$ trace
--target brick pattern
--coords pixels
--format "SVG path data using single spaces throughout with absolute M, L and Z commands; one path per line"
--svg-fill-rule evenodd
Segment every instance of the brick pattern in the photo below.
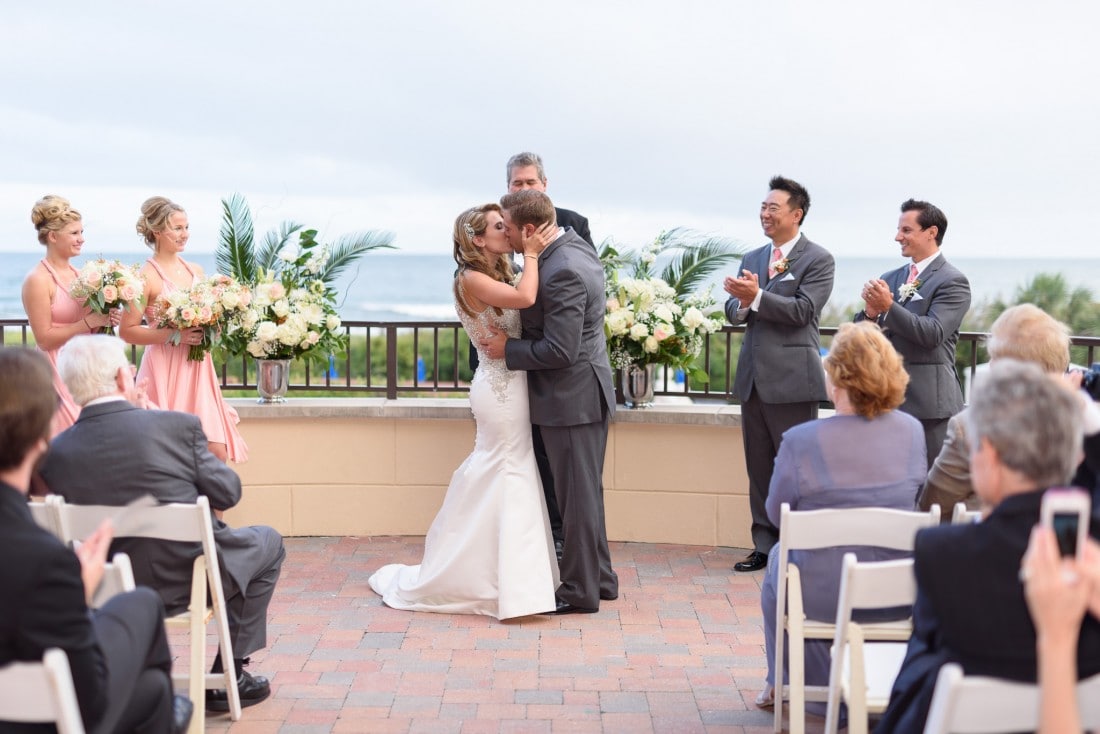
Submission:
M 339 733 L 524 734 L 682 732 L 765 734 L 771 731 L 772 714 L 752 705 L 765 671 L 759 592 L 763 572 L 737 575 L 731 567 L 747 553 L 742 549 L 612 542 L 613 561 L 620 578 L 620 597 L 592 615 L 534 616 L 502 623 L 487 617 L 405 612 L 386 608 L 366 584 L 370 573 L 385 562 L 417 563 L 424 543 L 421 537 L 287 538 L 288 556 L 271 611 L 268 648 L 254 655 L 250 670 L 270 677 L 274 691 L 270 700 L 245 710 L 241 722 L 231 722 L 227 715 L 208 715 L 207 731 L 216 734 L 318 734 Z M 807 719 L 807 732 L 821 732 L 821 719 Z

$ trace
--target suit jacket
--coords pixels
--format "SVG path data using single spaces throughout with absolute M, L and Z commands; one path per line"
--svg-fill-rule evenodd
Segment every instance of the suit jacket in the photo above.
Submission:
M 580 237 L 590 244 L 594 245 L 587 218 L 574 211 L 555 207 L 556 217 L 556 221 L 559 226 L 565 228 L 571 227 Z
M 955 354 L 960 326 L 970 306 L 971 294 L 968 279 L 940 254 L 920 275 L 917 296 L 901 301 L 897 290 L 908 279 L 909 263 L 882 275 L 895 297 L 890 309 L 876 319 L 903 360 L 910 377 L 902 410 L 920 419 L 941 419 L 950 417 L 963 409 L 963 396 L 955 366 Z M 856 321 L 865 320 L 865 313 L 861 311 L 854 316 Z
M 241 483 L 237 474 L 209 451 L 199 420 L 193 415 L 173 411 L 141 410 L 122 400 L 86 406 L 73 426 L 54 438 L 40 471 L 51 491 L 76 504 L 123 505 L 148 493 L 162 503 L 194 503 L 200 494 L 208 497 L 212 509 L 225 510 L 237 504 L 241 496 Z M 200 544 L 123 538 L 113 542 L 111 552 L 127 552 L 131 557 L 136 583 L 157 589 L 169 611 L 185 608 L 189 600 L 193 559 L 202 553 Z M 227 597 L 246 587 L 255 566 L 254 551 L 249 538 L 212 517 L 215 538 Z
M 764 403 L 816 402 L 826 399 L 824 376 L 820 357 L 819 322 L 820 314 L 832 291 L 835 271 L 834 259 L 828 251 L 801 235 L 789 254 L 790 270 L 769 279 L 768 269 L 774 247 L 770 244 L 746 254 L 736 272 L 748 270 L 756 274 L 763 292 L 758 311 L 754 312 L 736 298 L 730 297 L 724 306 L 727 319 L 733 324 L 746 323 L 747 327 L 740 350 L 733 391 L 743 403 L 747 401 L 754 387 Z
M 107 672 L 105 660 L 95 634 L 86 604 L 80 564 L 76 556 L 55 537 L 35 524 L 28 509 L 26 496 L 11 486 L 0 482 L 0 554 L 5 560 L 0 569 L 0 666 L 16 661 L 40 661 L 46 648 L 59 647 L 67 653 L 82 717 L 88 730 L 101 719 L 107 707 Z M 3 731 L 24 731 L 13 724 L 5 724 Z
M 947 662 L 959 662 L 966 675 L 987 675 L 1034 683 L 1037 671 L 1035 632 L 1017 574 L 1033 526 L 1039 521 L 1042 491 L 1006 497 L 983 522 L 973 525 L 943 525 L 918 532 L 914 552 L 917 595 L 913 616 L 913 631 L 906 656 L 893 687 L 888 707 L 875 732 L 899 734 L 922 732 L 940 667 Z M 1078 642 L 1078 676 L 1083 678 L 1100 672 L 1100 622 L 1086 613 Z M 1090 533 L 1096 538 L 1100 525 L 1094 514 Z
M 943 522 L 949 522 L 954 506 L 959 502 L 965 502 L 969 510 L 976 510 L 980 508 L 980 500 L 975 493 L 971 482 L 969 462 L 970 458 L 970 445 L 966 434 L 965 409 L 949 419 L 945 440 L 940 451 L 928 473 L 925 485 L 918 498 L 918 507 L 923 510 L 929 510 L 932 504 L 940 504 Z
M 566 230 L 540 255 L 538 294 L 534 305 L 521 311 L 522 339 L 508 339 L 504 353 L 508 369 L 527 371 L 531 421 L 535 425 L 560 426 L 579 425 L 601 421 L 605 412 L 613 415 L 615 403 L 610 365 L 606 350 L 603 324 L 606 307 L 606 294 L 603 268 L 593 247 L 572 230 Z

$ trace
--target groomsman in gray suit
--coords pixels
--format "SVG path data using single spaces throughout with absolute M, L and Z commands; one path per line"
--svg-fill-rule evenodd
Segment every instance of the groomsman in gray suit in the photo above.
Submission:
M 901 245 L 901 254 L 912 261 L 866 283 L 861 294 L 866 306 L 853 320 L 875 320 L 904 360 L 910 379 L 901 409 L 919 419 L 924 427 L 929 468 L 939 454 L 945 439 L 949 419 L 963 408 L 963 396 L 955 365 L 955 356 L 960 327 L 971 303 L 970 285 L 966 276 L 946 260 L 940 251 L 947 226 L 947 218 L 939 208 L 927 202 L 910 199 L 903 203 L 895 240 Z
M 558 229 L 558 237 L 539 255 L 539 287 L 535 304 L 521 312 L 522 338 L 509 340 L 502 332 L 480 344 L 494 360 L 503 357 L 509 369 L 527 371 L 531 420 L 543 440 L 563 523 L 564 551 L 559 566 L 561 579 L 555 612 L 560 614 L 597 612 L 600 601 L 617 599 L 618 579 L 612 568 L 606 534 L 602 479 L 609 421 L 614 412 L 614 394 L 603 329 L 606 301 L 603 269 L 593 247 L 571 229 Z M 504 222 L 514 250 L 521 251 L 523 233 L 530 234 L 543 224 L 556 222 L 553 204 L 543 192 L 524 189 L 501 198 Z
M 732 324 L 747 324 L 737 364 L 734 392 L 741 402 L 743 442 L 748 476 L 753 548 L 747 559 L 734 565 L 736 571 L 749 572 L 765 568 L 769 552 L 778 540 L 778 529 L 768 520 L 766 505 L 775 459 L 784 432 L 793 426 L 817 418 L 819 402 L 827 399 L 820 355 L 819 318 L 833 288 L 835 265 L 831 253 L 799 233 L 811 202 L 807 190 L 795 181 L 777 175 L 770 180 L 768 193 L 760 208 L 760 222 L 771 243 L 750 252 L 742 260 L 740 276 L 724 278 L 724 287 L 729 296 L 724 313 Z
M 236 505 L 242 496 L 239 476 L 209 451 L 198 417 L 181 412 L 141 409 L 130 401 L 134 394 L 133 372 L 126 355 L 126 345 L 118 338 L 104 335 L 75 336 L 61 349 L 57 369 L 81 411 L 75 424 L 53 439 L 40 472 L 50 490 L 75 504 L 122 505 L 149 493 L 162 503 L 194 503 L 200 495 L 208 496 L 212 510 L 226 510 Z M 268 680 L 244 670 L 248 655 L 266 646 L 267 610 L 286 555 L 281 536 L 271 527 L 256 526 L 233 529 L 216 517 L 213 521 L 214 539 L 219 551 L 228 619 L 242 707 L 257 704 L 271 695 Z M 199 544 L 123 538 L 112 543 L 112 551 L 129 553 L 137 583 L 156 589 L 170 615 L 188 607 L 194 558 L 202 553 Z M 225 690 L 207 690 L 206 708 L 218 712 L 229 710 Z M 223 671 L 220 652 L 211 672 Z

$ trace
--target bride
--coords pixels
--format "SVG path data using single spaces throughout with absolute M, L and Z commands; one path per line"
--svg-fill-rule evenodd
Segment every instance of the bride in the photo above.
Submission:
M 526 372 L 508 370 L 502 360 L 491 360 L 479 351 L 480 364 L 470 386 L 470 404 L 477 424 L 474 449 L 453 475 L 441 507 L 426 536 L 423 560 L 419 566 L 385 565 L 370 577 L 369 584 L 389 607 L 406 610 L 487 615 L 504 619 L 554 611 L 559 577 L 543 494 L 532 448 Z M 454 257 L 458 266 L 454 285 L 456 310 L 473 346 L 489 328 L 520 337 L 519 310 L 534 304 L 538 283 L 538 255 L 556 234 L 556 227 L 545 226 L 524 242 L 524 271 L 514 287 L 511 252 L 499 206 L 491 203 L 462 212 L 454 224 Z

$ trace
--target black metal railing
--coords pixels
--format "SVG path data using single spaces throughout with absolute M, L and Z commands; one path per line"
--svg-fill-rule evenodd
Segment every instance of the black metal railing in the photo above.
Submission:
M 468 341 L 459 322 L 427 321 L 348 321 L 342 326 L 349 339 L 349 351 L 340 359 L 332 358 L 325 370 L 300 361 L 292 365 L 290 391 L 328 395 L 367 395 L 395 399 L 401 396 L 462 396 L 468 392 L 471 373 L 468 366 Z M 733 401 L 733 383 L 740 338 L 745 326 L 727 326 L 707 338 L 696 365 L 710 376 L 710 381 L 705 383 L 689 379 L 679 380 L 673 370 L 663 367 L 657 374 L 655 394 L 674 395 L 704 401 Z M 223 391 L 255 391 L 256 364 L 250 357 L 232 358 L 218 367 Z M 957 365 L 961 374 L 969 373 L 972 379 L 980 360 L 980 345 L 986 334 L 979 332 L 962 332 L 959 339 Z M 26 319 L 1 319 L 0 324 L 0 346 L 34 344 L 33 336 Z M 1093 364 L 1100 337 L 1074 336 L 1072 340 L 1079 363 Z M 827 346 L 838 327 L 821 327 L 822 343 Z M 131 347 L 131 358 L 136 364 L 140 358 L 141 347 Z

